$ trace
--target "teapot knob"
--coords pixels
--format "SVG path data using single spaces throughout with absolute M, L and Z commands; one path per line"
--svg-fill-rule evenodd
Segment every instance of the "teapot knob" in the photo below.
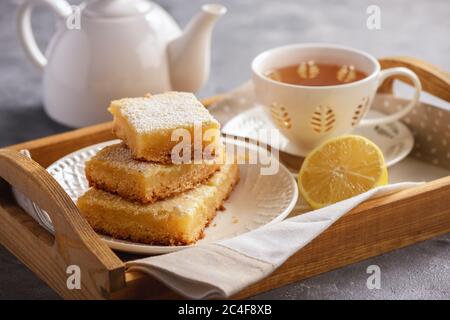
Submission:
M 36 2 L 31 0 L 26 0 L 20 7 L 18 12 L 17 21 L 18 30 L 20 39 L 27 55 L 38 68 L 43 69 L 46 65 L 48 61 L 37 45 L 33 34 L 30 20 L 32 9 Z M 64 0 L 39 0 L 39 2 L 46 4 L 60 17 L 64 19 L 69 17 L 72 13 L 72 9 L 69 3 Z

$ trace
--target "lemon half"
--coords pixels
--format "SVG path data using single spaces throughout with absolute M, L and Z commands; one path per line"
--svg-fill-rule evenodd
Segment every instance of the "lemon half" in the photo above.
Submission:
M 382 152 L 373 142 L 361 136 L 355 135 L 345 135 L 328 140 L 313 150 L 305 159 L 300 170 L 298 178 L 299 190 L 306 201 L 315 209 L 323 207 L 349 198 L 381 185 L 388 184 L 388 176 L 387 169 Z

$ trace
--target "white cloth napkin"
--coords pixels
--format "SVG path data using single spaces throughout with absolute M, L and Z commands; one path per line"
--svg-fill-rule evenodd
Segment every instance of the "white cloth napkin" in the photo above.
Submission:
M 230 239 L 210 244 L 199 245 L 191 248 L 164 255 L 150 257 L 128 262 L 127 267 L 131 270 L 138 270 L 154 276 L 185 297 L 196 299 L 215 297 L 222 298 L 229 297 L 246 287 L 266 277 L 277 268 L 292 255 L 306 245 L 325 230 L 346 213 L 362 202 L 373 197 L 420 185 L 421 183 L 403 182 L 377 188 L 327 207 L 296 216 L 274 224 L 269 225 Z

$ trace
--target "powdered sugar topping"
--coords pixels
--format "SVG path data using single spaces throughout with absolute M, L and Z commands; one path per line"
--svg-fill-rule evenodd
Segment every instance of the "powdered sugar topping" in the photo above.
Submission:
M 128 120 L 138 133 L 150 132 L 154 130 L 162 130 L 167 129 L 171 130 L 182 127 L 185 128 L 193 126 L 196 123 L 201 123 L 204 125 L 215 124 L 219 123 L 212 117 L 208 111 L 196 98 L 192 93 L 180 92 L 168 92 L 168 93 L 153 95 L 149 97 L 121 99 L 121 106 L 120 111 Z
M 127 170 L 138 171 L 142 172 L 147 170 L 154 169 L 158 169 L 166 168 L 170 165 L 159 164 L 155 163 L 136 160 L 132 158 L 131 150 L 127 148 L 125 144 L 119 143 L 104 148 L 98 152 L 94 159 L 100 160 L 115 165 L 126 168 Z

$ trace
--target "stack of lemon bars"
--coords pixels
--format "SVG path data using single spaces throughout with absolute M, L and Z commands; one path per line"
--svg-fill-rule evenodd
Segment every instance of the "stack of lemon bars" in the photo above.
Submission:
M 174 163 L 171 156 L 173 148 L 180 142 L 171 140 L 173 130 L 183 129 L 193 135 L 188 149 L 195 150 L 194 142 L 195 126 L 200 124 L 202 134 L 209 129 L 220 130 L 219 124 L 192 93 L 170 92 L 146 97 L 121 99 L 112 102 L 109 109 L 113 116 L 113 132 L 122 142 L 104 148 L 86 163 L 85 173 L 91 188 L 79 198 L 77 204 L 81 213 L 97 232 L 121 239 L 155 245 L 185 245 L 194 243 L 203 236 L 205 227 L 209 224 L 219 210 L 239 179 L 238 166 L 232 161 L 226 161 L 225 150 L 219 138 L 212 141 L 200 138 L 200 148 L 204 151 L 209 145 L 215 151 L 210 153 L 210 158 L 201 160 L 194 159 L 195 152 L 191 152 L 188 162 Z

